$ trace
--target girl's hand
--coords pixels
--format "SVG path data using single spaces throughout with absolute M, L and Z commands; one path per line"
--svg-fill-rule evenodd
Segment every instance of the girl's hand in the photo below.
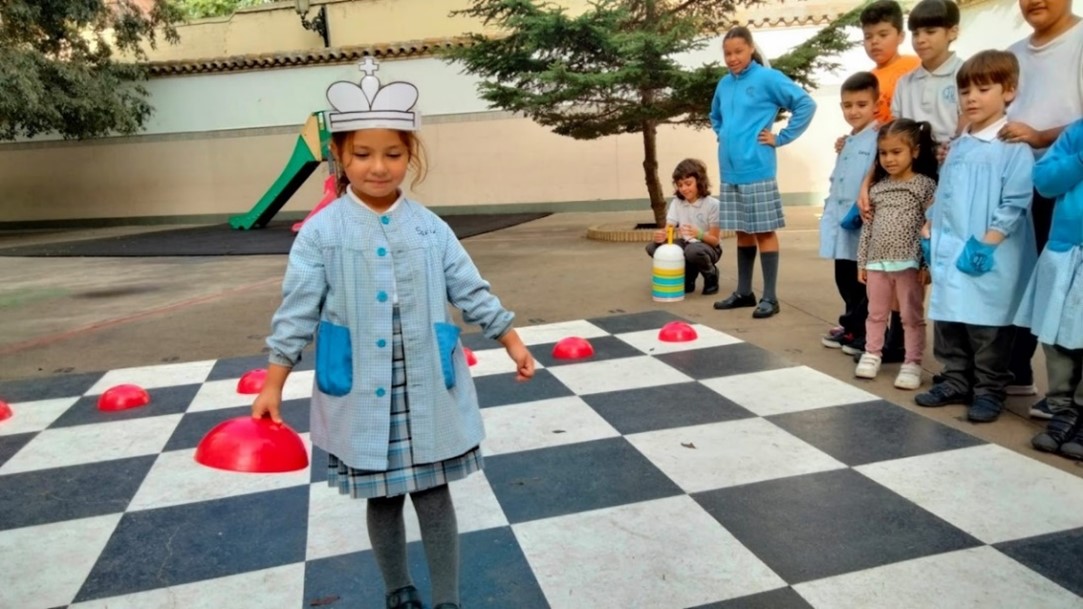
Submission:
M 948 154 L 950 147 L 950 142 L 948 143 L 942 143 L 937 146 L 936 155 L 937 160 L 938 164 L 943 164 Z
M 282 399 L 281 390 L 265 386 L 255 400 L 252 406 L 252 418 L 259 419 L 269 415 L 271 419 L 274 423 L 281 423 L 280 407 Z
M 862 187 L 858 195 L 857 204 L 861 214 L 862 220 L 867 223 L 871 222 L 873 218 L 873 206 L 869 196 L 869 192 L 867 188 Z
M 655 243 L 662 243 L 666 241 L 666 231 L 659 229 L 654 232 L 653 238 Z
M 840 136 L 835 143 L 835 150 L 836 154 L 840 154 L 846 142 L 846 136 Z
M 533 377 L 535 368 L 535 363 L 533 358 L 529 351 L 523 343 L 515 330 L 511 329 L 499 340 L 504 346 L 510 358 L 515 362 L 517 370 L 517 375 L 516 380 L 521 382 L 529 380 Z
M 860 269 L 858 272 L 858 281 L 863 284 L 867 283 L 867 269 Z
M 776 147 L 776 135 L 769 129 L 765 129 L 761 131 L 758 137 L 758 142 L 761 144 L 767 145 L 772 147 Z

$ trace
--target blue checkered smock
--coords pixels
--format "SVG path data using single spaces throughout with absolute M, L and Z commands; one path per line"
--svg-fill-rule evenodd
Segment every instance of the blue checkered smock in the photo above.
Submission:
M 486 336 L 497 339 L 510 329 L 514 314 L 503 308 L 448 225 L 421 204 L 404 198 L 391 210 L 381 216 L 343 196 L 304 224 L 291 250 L 283 288 L 283 301 L 272 320 L 272 334 L 268 339 L 271 363 L 292 366 L 326 323 L 348 330 L 350 361 L 348 392 L 334 396 L 322 390 L 317 379 L 311 403 L 311 441 L 353 468 L 374 471 L 387 470 L 391 418 L 393 294 L 397 293 L 401 322 L 414 461 L 420 463 L 434 462 L 461 455 L 479 444 L 484 434 L 476 393 L 460 343 L 450 358 L 454 386 L 447 389 L 434 325 L 450 322 L 448 303 L 463 311 L 463 320 L 481 326 Z M 317 356 L 317 378 L 322 363 Z

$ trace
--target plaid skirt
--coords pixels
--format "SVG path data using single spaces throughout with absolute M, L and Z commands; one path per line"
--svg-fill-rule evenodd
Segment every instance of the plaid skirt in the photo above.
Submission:
M 785 226 L 781 197 L 775 178 L 748 184 L 731 184 L 723 182 L 721 186 L 720 203 L 720 229 L 751 233 L 764 233 L 774 231 Z
M 391 497 L 440 486 L 452 481 L 464 478 L 483 468 L 483 461 L 479 446 L 459 456 L 435 463 L 415 463 L 412 452 L 409 399 L 406 389 L 407 379 L 399 312 L 396 306 L 393 316 L 393 371 L 391 397 L 391 415 L 388 448 L 388 469 L 384 471 L 361 470 L 350 467 L 333 454 L 328 457 L 328 484 L 333 487 L 337 486 L 340 493 L 355 498 Z

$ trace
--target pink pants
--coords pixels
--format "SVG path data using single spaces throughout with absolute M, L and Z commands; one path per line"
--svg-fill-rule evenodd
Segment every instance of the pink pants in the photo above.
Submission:
M 905 362 L 921 364 L 925 343 L 924 289 L 916 268 L 901 271 L 889 272 L 868 270 L 867 275 L 868 315 L 866 325 L 866 352 L 881 357 L 884 344 L 885 331 L 895 296 L 897 296 L 904 331 L 905 353 Z

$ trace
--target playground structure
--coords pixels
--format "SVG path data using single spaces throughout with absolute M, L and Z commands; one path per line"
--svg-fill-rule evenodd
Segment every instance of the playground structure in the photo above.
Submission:
M 330 153 L 330 133 L 327 128 L 325 113 L 320 111 L 312 113 L 306 121 L 298 136 L 292 153 L 286 165 L 278 177 L 264 194 L 248 212 L 230 217 L 229 224 L 233 229 L 248 230 L 264 227 L 312 174 L 322 162 L 327 161 L 329 165 L 329 177 L 325 180 L 323 198 L 304 219 L 292 227 L 293 232 L 297 232 L 303 223 L 336 198 L 335 175 L 332 157 Z

